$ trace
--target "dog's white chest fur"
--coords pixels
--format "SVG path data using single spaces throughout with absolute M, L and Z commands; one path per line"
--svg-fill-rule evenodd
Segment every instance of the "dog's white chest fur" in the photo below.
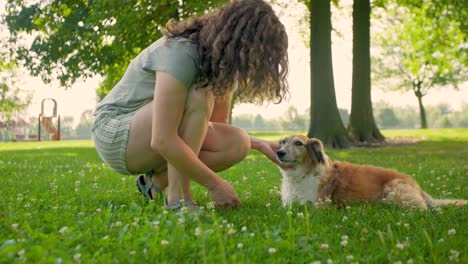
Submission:
M 316 202 L 318 199 L 320 180 L 323 173 L 321 169 L 315 170 L 308 172 L 299 167 L 294 170 L 281 170 L 282 176 L 282 183 L 281 188 L 282 202 L 283 206 L 286 206 L 295 202 L 296 202 L 302 205 L 309 201 L 312 202 Z

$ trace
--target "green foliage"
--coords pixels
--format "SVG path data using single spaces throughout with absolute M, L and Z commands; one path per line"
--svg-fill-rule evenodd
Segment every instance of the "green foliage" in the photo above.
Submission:
M 420 7 L 410 9 L 394 6 L 386 9 L 388 21 L 383 17 L 378 18 L 387 28 L 373 40 L 380 49 L 374 53 L 373 79 L 379 84 L 387 89 L 412 91 L 422 96 L 426 95 L 429 89 L 436 87 L 452 86 L 457 89 L 459 83 L 467 80 L 468 76 L 466 65 L 468 65 L 467 48 L 464 41 L 466 37 L 460 29 L 458 22 L 446 19 L 434 18 L 427 16 L 428 9 L 433 8 L 430 4 L 422 3 Z
M 16 78 L 15 73 L 16 65 L 13 61 L 1 60 L 4 58 L 0 58 L 0 130 L 0 141 L 4 138 L 13 138 L 13 130 L 15 127 L 16 123 L 13 119 L 14 115 L 22 111 L 28 107 L 31 101 L 31 95 L 28 93 L 20 89 L 16 85 Z
M 133 177 L 121 176 L 112 171 L 101 162 L 90 141 L 63 141 L 9 144 L 0 144 L 0 172 L 0 189 L 3 199 L 0 205 L 0 263 L 24 262 L 33 263 L 140 263 L 145 262 L 174 263 L 311 263 L 315 261 L 339 263 L 357 262 L 362 263 L 406 263 L 410 259 L 415 263 L 445 263 L 450 260 L 467 263 L 467 208 L 446 208 L 424 212 L 390 206 L 355 205 L 349 208 L 316 209 L 311 206 L 296 206 L 282 209 L 279 192 L 280 176 L 278 169 L 261 154 L 254 151 L 241 163 L 220 174 L 234 185 L 243 203 L 240 208 L 233 210 L 213 210 L 204 188 L 194 184 L 193 189 L 194 198 L 205 207 L 206 215 L 182 214 L 164 211 L 162 201 L 150 202 L 137 193 Z M 467 181 L 468 169 L 466 165 L 468 130 L 383 131 L 387 138 L 398 136 L 424 138 L 423 142 L 413 145 L 378 148 L 357 148 L 328 152 L 332 158 L 393 168 L 413 175 L 426 191 L 435 197 L 448 198 L 467 198 Z M 278 140 L 283 134 L 263 132 L 255 135 L 272 140 Z
M 203 12 L 227 0 L 197 1 L 176 1 L 160 0 L 156 1 L 140 0 L 130 0 L 122 2 L 111 0 L 90 1 L 86 0 L 63 0 L 41 1 L 24 1 L 8 0 L 6 21 L 11 34 L 10 42 L 15 43 L 18 38 L 26 33 L 33 36 L 34 40 L 31 46 L 25 45 L 18 47 L 17 56 L 34 76 L 40 75 L 45 82 L 57 77 L 63 86 L 70 86 L 79 78 L 87 78 L 97 74 L 104 76 L 105 80 L 101 85 L 99 94 L 106 94 L 110 89 L 121 77 L 132 58 L 143 49 L 162 36 L 160 30 L 170 18 L 179 19 Z

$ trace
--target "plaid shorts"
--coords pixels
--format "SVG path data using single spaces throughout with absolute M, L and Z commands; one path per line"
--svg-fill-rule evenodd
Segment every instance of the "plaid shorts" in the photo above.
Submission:
M 96 116 L 91 128 L 91 132 L 95 147 L 102 160 L 112 169 L 120 174 L 131 175 L 126 166 L 126 151 L 129 137 L 129 133 L 135 112 L 120 114 L 116 111 L 102 113 Z

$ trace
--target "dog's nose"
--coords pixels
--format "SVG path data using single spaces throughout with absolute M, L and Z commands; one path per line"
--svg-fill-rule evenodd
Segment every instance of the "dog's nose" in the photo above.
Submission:
M 286 155 L 286 151 L 282 150 L 278 150 L 277 153 L 276 153 L 279 158 L 281 158 L 285 156 Z

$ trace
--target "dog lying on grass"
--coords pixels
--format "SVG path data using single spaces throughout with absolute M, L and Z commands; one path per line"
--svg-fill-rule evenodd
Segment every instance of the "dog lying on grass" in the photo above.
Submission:
M 434 199 L 424 191 L 411 176 L 393 170 L 365 165 L 358 165 L 345 162 L 333 161 L 324 153 L 323 145 L 320 140 L 299 135 L 292 135 L 280 140 L 281 147 L 277 152 L 278 159 L 285 166 L 281 168 L 282 178 L 281 194 L 283 207 L 296 202 L 303 204 L 309 201 L 313 203 L 329 201 L 337 205 L 344 205 L 361 202 L 374 203 L 391 203 L 408 207 L 416 207 L 424 210 L 430 207 L 446 205 L 464 206 L 468 200 L 448 200 Z

